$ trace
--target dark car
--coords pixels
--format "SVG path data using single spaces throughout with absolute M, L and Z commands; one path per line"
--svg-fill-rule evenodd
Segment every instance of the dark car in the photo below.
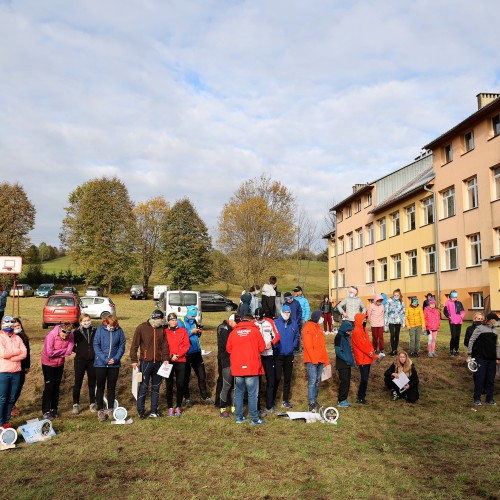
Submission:
M 147 300 L 148 296 L 148 292 L 144 286 L 142 285 L 132 285 L 130 291 L 130 299 L 133 300 L 139 300 L 137 299 Z
M 239 307 L 236 303 L 217 292 L 202 291 L 200 294 L 201 296 L 201 307 L 204 312 L 219 311 L 227 311 L 227 312 L 236 310 Z
M 66 294 L 78 295 L 78 291 L 75 287 L 69 286 L 67 286 L 62 288 L 61 293 Z

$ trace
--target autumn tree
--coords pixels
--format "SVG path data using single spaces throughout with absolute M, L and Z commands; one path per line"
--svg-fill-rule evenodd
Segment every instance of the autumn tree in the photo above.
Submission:
M 163 228 L 162 242 L 164 271 L 164 276 L 169 278 L 173 287 L 180 289 L 190 289 L 192 285 L 205 282 L 211 275 L 211 239 L 205 224 L 188 198 L 184 198 L 174 204 L 166 216 Z
M 295 225 L 294 221 L 295 203 L 294 196 L 284 185 L 263 175 L 243 182 L 228 202 L 224 206 L 219 218 L 218 228 L 219 232 L 218 244 L 230 259 L 238 273 L 244 281 L 245 286 L 261 282 L 265 274 L 273 273 L 278 262 L 293 247 L 295 239 Z
M 0 185 L 0 205 L 1 209 L 0 220 L 0 255 L 4 255 L 21 256 L 30 247 L 30 241 L 27 236 L 34 226 L 36 211 L 33 205 L 30 201 L 21 185 L 17 183 L 11 184 L 3 181 Z
M 162 196 L 158 196 L 147 201 L 136 205 L 134 212 L 136 220 L 137 234 L 137 245 L 143 284 L 147 288 L 149 284 L 149 280 L 159 255 L 162 230 L 169 210 L 169 204 Z
M 136 227 L 132 204 L 126 186 L 116 177 L 104 177 L 97 179 L 93 179 L 77 187 L 69 196 L 69 206 L 65 208 L 66 212 L 60 237 L 62 244 L 68 248 L 76 264 L 83 272 L 88 283 L 104 286 L 109 292 L 113 286 L 117 287 L 122 286 L 130 277 L 135 265 L 134 255 L 136 236 Z

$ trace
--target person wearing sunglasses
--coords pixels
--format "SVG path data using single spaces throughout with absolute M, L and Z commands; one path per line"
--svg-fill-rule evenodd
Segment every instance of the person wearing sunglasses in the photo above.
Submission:
M 44 389 L 42 397 L 42 408 L 43 418 L 51 420 L 59 416 L 58 409 L 60 386 L 64 369 L 65 358 L 72 354 L 74 346 L 74 336 L 72 332 L 72 326 L 71 322 L 65 322 L 54 327 L 47 335 L 45 339 L 41 357 L 44 382 Z

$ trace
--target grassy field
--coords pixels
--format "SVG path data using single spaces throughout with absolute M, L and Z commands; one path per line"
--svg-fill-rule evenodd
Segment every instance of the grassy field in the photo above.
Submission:
M 383 385 L 383 372 L 390 363 L 390 358 L 373 367 L 367 395 L 371 405 L 342 409 L 338 425 L 307 424 L 270 417 L 266 425 L 256 428 L 219 418 L 215 408 L 197 404 L 184 412 L 181 419 L 167 418 L 134 422 L 128 426 L 112 426 L 98 421 L 88 410 L 87 389 L 83 388 L 81 401 L 84 411 L 77 417 L 71 416 L 72 359 L 67 361 L 62 385 L 61 418 L 53 421 L 57 436 L 48 442 L 26 445 L 22 439 L 15 450 L 0 452 L 0 459 L 8 472 L 3 475 L 3 498 L 156 498 L 164 496 L 183 498 L 430 498 L 500 498 L 499 407 L 472 407 L 472 378 L 465 364 L 465 356 L 450 359 L 447 355 L 448 330 L 444 327 L 438 336 L 439 359 L 420 358 L 415 362 L 421 381 L 421 400 L 415 405 L 391 401 Z M 19 404 L 22 414 L 12 421 L 16 428 L 30 418 L 39 417 L 43 384 L 40 363 L 41 348 L 46 331 L 41 329 L 42 299 L 29 298 L 19 300 L 20 312 L 32 342 L 32 366 Z M 113 296 L 120 321 L 129 341 L 136 325 L 147 318 L 153 309 L 153 301 L 129 301 L 127 296 Z M 204 313 L 205 332 L 201 338 L 203 348 L 212 351 L 206 358 L 209 388 L 214 394 L 216 369 L 216 329 L 225 313 Z M 306 374 L 300 356 L 295 364 L 292 401 L 296 410 L 305 410 L 307 402 Z M 135 419 L 136 413 L 130 389 L 130 369 L 126 353 L 120 375 L 117 398 Z M 335 373 L 333 379 L 322 383 L 318 400 L 324 405 L 335 405 L 338 384 Z M 354 369 L 350 398 L 354 401 L 359 375 Z M 328 336 L 327 345 L 333 361 L 333 336 Z M 407 347 L 408 333 L 402 332 L 402 347 Z M 161 410 L 165 410 L 164 386 L 161 390 Z M 192 393 L 195 401 L 199 393 L 193 380 Z

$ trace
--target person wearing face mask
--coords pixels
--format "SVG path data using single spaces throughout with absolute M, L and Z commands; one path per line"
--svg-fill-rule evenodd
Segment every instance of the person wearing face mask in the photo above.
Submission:
M 409 330 L 409 343 L 410 357 L 419 357 L 421 332 L 426 329 L 424 315 L 424 311 L 419 306 L 418 298 L 415 297 L 411 299 L 410 307 L 406 310 L 406 320 Z
M 4 428 L 10 428 L 11 411 L 13 406 L 21 375 L 21 361 L 25 359 L 27 355 L 27 350 L 21 338 L 14 333 L 14 319 L 10 316 L 4 316 L 1 323 L 0 338 L 0 426 Z
M 432 358 L 439 356 L 435 353 L 437 333 L 440 326 L 441 317 L 440 312 L 437 308 L 436 300 L 431 296 L 428 300 L 428 306 L 424 310 L 424 317 L 426 326 L 428 333 L 428 357 Z
M 161 415 L 158 410 L 159 398 L 159 392 L 162 380 L 162 377 L 157 373 L 163 363 L 168 364 L 168 346 L 163 327 L 164 313 L 158 309 L 153 311 L 149 319 L 136 327 L 130 349 L 130 357 L 133 370 L 139 366 L 139 369 L 142 374 L 142 380 L 138 389 L 137 406 L 138 415 L 140 419 L 145 419 L 145 401 L 151 380 L 151 404 L 149 417 L 155 418 Z
M 29 373 L 30 369 L 31 358 L 30 353 L 30 345 L 29 338 L 25 332 L 21 320 L 18 318 L 14 318 L 14 334 L 20 337 L 26 347 L 27 353 L 26 357 L 21 362 L 20 380 L 18 388 L 16 392 L 15 400 L 11 412 L 11 417 L 19 416 L 19 409 L 15 406 L 18 400 L 22 391 L 25 381 L 26 375 Z
M 108 315 L 98 327 L 94 337 L 94 347 L 95 355 L 94 364 L 96 371 L 96 385 L 97 389 L 96 394 L 97 415 L 99 421 L 104 421 L 112 415 L 115 398 L 116 385 L 120 369 L 121 359 L 125 351 L 126 340 L 125 335 L 115 315 Z M 108 410 L 104 409 L 104 392 L 107 385 L 107 392 Z
M 43 418 L 51 420 L 59 416 L 58 409 L 60 386 L 64 369 L 65 358 L 72 354 L 74 345 L 74 339 L 71 322 L 65 322 L 54 327 L 47 335 L 45 339 L 41 355 L 42 369 L 44 380 L 44 389 L 42 399 L 42 408 Z
M 372 343 L 377 353 L 384 351 L 384 320 L 385 308 L 383 302 L 383 298 L 381 294 L 376 294 L 373 301 L 368 308 L 367 313 L 367 318 L 370 324 L 372 335 Z
M 73 332 L 74 338 L 74 351 L 76 354 L 74 360 L 74 375 L 73 398 L 73 414 L 77 416 L 80 412 L 80 394 L 85 374 L 87 374 L 87 383 L 89 392 L 90 406 L 90 411 L 94 413 L 97 411 L 95 400 L 95 389 L 96 383 L 94 362 L 95 352 L 94 354 L 93 342 L 96 330 L 93 326 L 89 314 L 82 314 L 79 319 L 79 327 Z
M 368 332 L 366 328 L 366 314 L 358 313 L 355 317 L 355 325 L 352 334 L 352 348 L 355 361 L 358 366 L 360 373 L 360 380 L 356 403 L 359 404 L 367 404 L 366 395 L 371 364 L 378 359 L 378 357 L 369 339 Z
M 291 318 L 291 307 L 287 304 L 283 304 L 280 315 L 274 322 L 280 338 L 279 342 L 274 344 L 274 361 L 275 379 L 273 399 L 275 402 L 280 381 L 283 375 L 283 388 L 282 407 L 289 409 L 293 408 L 290 402 L 290 391 L 292 378 L 294 358 L 294 351 L 298 348 L 300 337 L 298 323 Z
M 458 356 L 460 340 L 461 328 L 465 314 L 465 310 L 463 304 L 458 299 L 458 294 L 454 289 L 450 293 L 449 298 L 446 302 L 443 312 L 446 317 L 449 321 L 450 331 L 450 356 Z
M 396 356 L 399 343 L 400 329 L 406 325 L 406 314 L 405 305 L 402 299 L 400 288 L 394 290 L 392 297 L 387 300 L 387 304 L 385 310 L 384 320 L 385 324 L 389 328 L 391 349 L 390 356 Z
M 348 288 L 348 296 L 337 305 L 337 309 L 342 316 L 343 319 L 352 322 L 350 323 L 354 326 L 355 315 L 359 313 L 366 313 L 366 308 L 362 300 L 357 296 L 358 290 L 356 286 L 352 286 Z
M 320 305 L 320 309 L 323 315 L 323 328 L 325 333 L 331 333 L 333 328 L 332 325 L 332 320 L 333 306 L 330 300 L 328 295 L 324 295 L 323 300 Z
M 251 299 L 249 307 L 250 307 L 250 313 L 253 317 L 255 314 L 255 310 L 260 307 L 260 298 L 259 300 L 260 287 L 259 285 L 255 285 L 250 288 Z
M 481 395 L 484 387 L 486 390 L 486 403 L 490 405 L 497 405 L 493 398 L 495 377 L 497 365 L 500 365 L 500 352 L 498 340 L 498 333 L 497 329 L 500 318 L 496 313 L 492 312 L 487 315 L 484 323 L 476 328 L 472 334 L 468 344 L 468 353 L 467 362 L 474 358 L 478 367 L 474 383 L 474 388 L 473 399 L 475 405 L 481 405 Z
M 302 318 L 302 309 L 299 301 L 295 300 L 291 292 L 284 292 L 284 305 L 287 305 L 290 309 L 290 320 L 296 322 L 299 326 Z

